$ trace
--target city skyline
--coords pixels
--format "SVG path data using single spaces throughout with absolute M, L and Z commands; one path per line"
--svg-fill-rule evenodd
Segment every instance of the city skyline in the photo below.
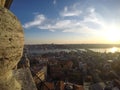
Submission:
M 85 44 L 87 43 L 96 44 L 100 43 L 105 44 L 119 44 L 120 42 L 120 34 L 119 36 L 120 30 L 120 24 L 119 26 L 120 20 L 119 16 L 120 14 L 119 5 L 120 1 L 118 0 L 68 0 L 37 0 L 33 2 L 32 0 L 14 0 L 12 4 L 10 9 L 18 18 L 21 22 L 22 25 L 24 29 L 25 37 L 25 44 L 49 44 L 53 43 L 58 44 Z

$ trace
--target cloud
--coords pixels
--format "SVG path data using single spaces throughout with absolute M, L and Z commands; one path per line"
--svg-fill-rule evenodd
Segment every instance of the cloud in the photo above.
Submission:
M 65 6 L 63 11 L 60 12 L 60 15 L 63 17 L 68 17 L 75 16 L 79 16 L 82 12 L 82 11 L 77 9 L 74 7 L 69 7 Z
M 53 0 L 53 1 L 54 6 L 57 2 L 56 0 Z
M 64 31 L 65 29 L 69 29 L 73 27 L 77 26 L 76 21 L 72 20 L 59 20 L 57 21 L 53 24 L 48 24 L 43 26 L 39 26 L 39 29 L 54 30 L 55 31 L 56 30 L 60 30 Z
M 43 26 L 39 26 L 38 28 L 44 30 L 57 31 L 58 30 L 63 32 L 67 32 L 80 33 L 87 33 L 85 34 L 91 33 L 91 34 L 95 33 L 96 30 L 92 29 L 94 28 L 90 28 L 86 25 L 87 24 L 82 21 L 74 20 L 60 20 L 58 21 L 57 21 L 53 24 L 47 24 Z
M 102 19 L 101 15 L 98 15 L 100 14 L 96 12 L 95 8 L 91 7 L 93 8 L 90 7 L 83 10 L 79 8 L 76 8 L 76 6 L 69 7 L 65 6 L 67 7 L 64 7 L 64 10 L 60 12 L 60 16 L 58 18 L 60 19 L 50 19 L 49 17 L 49 19 L 44 16 L 46 15 L 40 14 L 36 14 L 33 21 L 31 21 L 23 25 L 25 29 L 26 28 L 27 29 L 32 27 L 37 28 L 41 30 L 48 30 L 54 32 L 60 30 L 58 31 L 65 32 L 82 33 L 84 33 L 86 35 L 90 35 L 97 34 L 95 35 L 99 34 L 99 32 L 104 26 L 105 25 L 106 25 L 104 20 Z M 79 19 L 75 17 L 74 19 L 71 17 L 75 16 L 82 17 L 82 19 Z M 68 18 L 62 18 L 64 17 L 70 17 Z
M 24 28 L 28 28 L 38 26 L 42 24 L 46 19 L 44 15 L 42 14 L 37 15 L 39 14 L 37 14 L 34 19 L 33 21 L 28 22 L 23 25 Z
M 99 17 L 98 18 L 99 14 L 98 16 L 96 12 L 95 13 L 95 8 L 89 8 L 85 11 L 87 12 L 84 12 L 85 14 L 82 20 L 76 19 L 69 19 L 71 18 L 67 19 L 64 18 L 59 20 L 54 20 L 54 23 L 48 23 L 38 27 L 38 28 L 43 30 L 43 29 L 52 31 L 61 30 L 63 32 L 67 32 L 82 33 L 90 33 L 92 34 L 97 32 L 96 29 L 99 29 L 104 25 L 104 21 Z M 66 7 L 65 6 L 64 11 L 68 11 L 68 7 Z
M 88 8 L 87 10 L 87 14 L 89 15 L 85 15 L 83 21 L 83 22 L 87 24 L 87 23 L 91 23 L 101 26 L 101 27 L 104 26 L 104 21 L 101 16 L 97 13 L 95 12 L 95 8 Z

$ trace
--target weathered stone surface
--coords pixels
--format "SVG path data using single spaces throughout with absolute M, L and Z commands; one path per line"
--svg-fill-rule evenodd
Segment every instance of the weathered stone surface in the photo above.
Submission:
M 20 59 L 22 55 L 24 42 L 23 31 L 22 27 L 20 23 L 16 17 L 8 10 L 0 6 L 0 90 L 21 90 L 21 86 L 20 85 L 16 80 L 13 75 L 12 70 L 17 64 Z
M 24 42 L 23 34 L 23 30 L 20 23 L 16 17 L 9 11 L 7 9 L 1 8 L 0 9 L 0 75 L 3 74 L 3 75 L 10 70 L 12 70 L 12 68 L 14 68 L 20 59 L 22 55 L 23 48 Z
M 15 71 L 14 72 L 14 76 L 19 83 L 20 83 L 21 87 L 22 90 L 37 90 L 36 86 L 33 79 L 30 71 L 29 68 L 22 68 L 24 69 L 19 69 Z
M 0 6 L 3 7 L 4 7 L 5 3 L 6 0 L 0 0 Z

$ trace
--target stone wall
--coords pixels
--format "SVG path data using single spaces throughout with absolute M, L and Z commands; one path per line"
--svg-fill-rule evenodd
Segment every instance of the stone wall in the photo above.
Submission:
M 32 78 L 32 76 L 29 69 L 13 70 L 16 66 L 20 60 L 23 53 L 24 41 L 24 35 L 22 26 L 16 16 L 13 14 L 8 10 L 4 8 L 4 1 L 6 0 L 1 0 L 0 3 L 0 90 L 37 90 Z
M 36 86 L 33 79 L 30 71 L 29 68 L 24 69 L 26 68 L 22 69 L 16 70 L 14 72 L 14 76 L 19 83 L 20 83 L 21 87 L 22 90 L 37 90 Z
M 24 36 L 22 27 L 20 23 L 16 17 L 17 16 L 15 16 L 8 10 L 0 7 L 0 76 L 5 74 L 7 72 L 11 70 L 16 66 L 20 59 L 22 55 L 24 42 Z
M 3 7 L 4 7 L 5 3 L 6 0 L 0 0 L 0 6 Z
M 18 19 L 8 10 L 1 6 L 0 7 L 0 90 L 21 90 L 21 85 L 18 83 L 13 75 L 12 69 L 16 66 L 20 59 L 22 55 L 24 42 L 24 36 L 22 27 Z

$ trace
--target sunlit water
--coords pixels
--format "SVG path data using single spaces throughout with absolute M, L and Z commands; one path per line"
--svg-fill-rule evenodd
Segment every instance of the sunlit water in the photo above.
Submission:
M 95 48 L 96 49 L 89 49 L 96 52 L 101 52 L 102 53 L 106 52 L 107 53 L 112 52 L 110 53 L 120 52 L 120 48 L 116 47 L 111 47 L 113 48 L 103 48 L 99 49 Z
M 78 50 L 81 51 L 87 51 L 84 49 L 49 49 L 47 50 L 30 50 L 30 53 L 42 54 L 47 53 L 52 53 L 64 51 L 67 52 L 75 51 L 76 53 Z M 88 49 L 95 52 L 105 53 L 104 52 L 108 53 L 111 52 L 111 53 L 120 52 L 120 48 L 116 47 L 111 47 L 113 48 L 93 48 L 91 49 L 92 48 Z

